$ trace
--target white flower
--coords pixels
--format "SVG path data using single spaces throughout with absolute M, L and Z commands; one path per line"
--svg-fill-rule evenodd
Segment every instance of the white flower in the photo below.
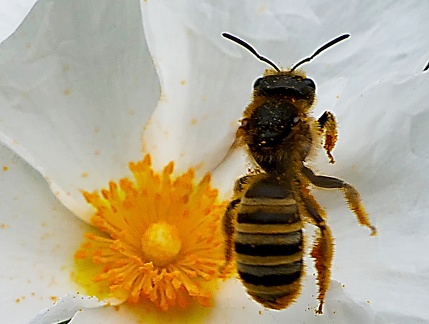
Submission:
M 36 1 L 37 0 L 17 0 L 12 2 L 7 0 L 0 0 L 0 41 L 2 41 L 11 35 L 16 29 L 30 10 Z
M 266 67 L 244 50 L 220 37 L 221 32 L 228 31 L 241 37 L 255 46 L 259 52 L 286 68 L 313 52 L 318 46 L 346 31 L 352 35 L 350 39 L 330 49 L 303 67 L 318 85 L 318 102 L 314 114 L 318 116 L 325 110 L 334 111 L 339 122 L 339 142 L 333 153 L 338 163 L 331 167 L 321 155 L 315 164 L 319 172 L 343 178 L 357 187 L 379 234 L 375 238 L 359 226 L 340 195 L 333 192 L 317 192 L 317 198 L 326 208 L 336 245 L 331 286 L 326 298 L 323 316 L 313 314 L 317 304 L 313 266 L 309 260 L 303 291 L 296 303 L 281 312 L 265 310 L 248 297 L 237 279 L 228 280 L 215 295 L 214 307 L 198 318 L 201 322 L 256 323 L 300 322 L 347 323 L 419 322 L 429 321 L 426 309 L 428 303 L 429 261 L 425 248 L 429 244 L 427 218 L 429 150 L 427 145 L 429 116 L 429 74 L 421 72 L 429 57 L 429 41 L 426 36 L 429 12 L 425 2 L 416 1 L 388 3 L 363 1 L 342 4 L 332 1 L 314 3 L 281 1 L 264 2 L 156 1 L 141 2 L 133 1 L 122 2 L 46 1 L 39 2 L 14 35 L 0 46 L 0 138 L 7 147 L 0 147 L 1 226 L 0 230 L 1 258 L 0 279 L 3 290 L 0 306 L 0 318 L 10 323 L 28 321 L 56 298 L 79 290 L 69 277 L 73 267 L 73 254 L 90 227 L 75 217 L 88 221 L 93 212 L 81 196 L 80 189 L 92 191 L 106 186 L 109 181 L 129 176 L 128 162 L 142 159 L 142 129 L 146 125 L 143 141 L 144 152 L 152 153 L 154 165 L 159 171 L 172 159 L 179 173 L 194 166 L 198 177 L 217 166 L 232 143 L 236 122 L 249 101 L 252 83 Z M 154 310 L 124 306 L 117 311 L 110 307 L 79 312 L 72 322 L 133 322 L 158 316 Z M 240 159 L 228 159 L 213 173 L 213 183 L 227 196 L 235 178 L 245 166 Z M 146 123 L 159 97 L 158 77 L 145 44 L 145 34 L 159 77 L 163 94 L 150 122 Z M 183 314 L 182 321 L 196 320 L 190 311 Z

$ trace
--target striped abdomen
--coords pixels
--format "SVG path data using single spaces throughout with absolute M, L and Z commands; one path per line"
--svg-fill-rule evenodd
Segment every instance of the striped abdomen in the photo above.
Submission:
M 300 280 L 303 273 L 303 237 L 302 231 L 303 225 L 298 212 L 297 205 L 290 191 L 283 185 L 275 181 L 270 182 L 265 179 L 252 184 L 242 198 L 238 210 L 235 237 L 235 248 L 238 272 L 249 294 L 257 301 L 269 308 L 282 309 L 286 307 L 295 299 L 300 289 Z

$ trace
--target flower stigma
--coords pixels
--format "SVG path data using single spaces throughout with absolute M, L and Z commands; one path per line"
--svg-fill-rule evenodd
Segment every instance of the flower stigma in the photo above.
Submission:
M 147 259 L 152 261 L 155 266 L 163 266 L 168 264 L 173 261 L 178 254 L 181 248 L 181 241 L 177 232 L 177 228 L 164 222 L 152 224 L 145 232 L 141 241 L 142 243 L 142 250 Z
M 94 207 L 96 211 L 90 222 L 98 230 L 85 234 L 85 241 L 74 255 L 76 263 L 85 262 L 85 266 L 78 268 L 73 275 L 78 282 L 82 284 L 82 276 L 89 276 L 92 285 L 91 292 L 100 298 L 115 298 L 132 304 L 149 301 L 165 311 L 176 305 L 186 308 L 193 299 L 203 306 L 209 306 L 213 292 L 219 279 L 225 279 L 225 274 L 218 271 L 224 263 L 224 241 L 220 223 L 227 203 L 218 200 L 218 191 L 211 187 L 209 173 L 197 184 L 194 180 L 195 176 L 192 168 L 177 177 L 172 176 L 175 163 L 171 162 L 159 174 L 152 169 L 150 154 L 146 155 L 142 161 L 128 164 L 134 179 L 122 178 L 118 183 L 111 181 L 108 189 L 92 192 L 83 192 L 86 201 Z

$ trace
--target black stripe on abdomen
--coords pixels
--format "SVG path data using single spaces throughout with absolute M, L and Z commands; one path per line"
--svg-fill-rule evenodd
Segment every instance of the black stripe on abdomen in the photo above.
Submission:
M 263 210 L 258 210 L 250 212 L 239 212 L 237 218 L 237 223 L 258 224 L 289 224 L 297 222 L 300 220 L 299 214 L 295 212 L 289 213 L 279 213 L 267 212 Z
M 236 253 L 244 255 L 257 256 L 288 256 L 296 253 L 302 251 L 303 246 L 302 231 L 300 230 L 294 232 L 283 234 L 254 234 L 238 233 L 234 244 Z
M 293 283 L 300 278 L 303 265 L 302 260 L 300 260 L 295 262 L 283 265 L 277 266 L 246 265 L 239 262 L 237 262 L 237 269 L 240 276 L 243 281 L 249 284 L 260 286 L 270 287 L 277 286 L 288 285 Z

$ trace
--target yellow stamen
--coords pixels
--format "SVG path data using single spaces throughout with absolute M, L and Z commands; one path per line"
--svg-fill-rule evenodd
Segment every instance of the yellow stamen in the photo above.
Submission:
M 153 171 L 150 156 L 146 155 L 144 160 L 129 165 L 135 179 L 122 178 L 118 183 L 111 181 L 108 189 L 104 189 L 99 192 L 83 192 L 85 199 L 97 210 L 90 222 L 103 233 L 89 233 L 85 235 L 86 240 L 75 254 L 75 260 L 89 260 L 93 267 L 92 280 L 102 287 L 108 287 L 110 297 L 122 298 L 133 304 L 147 299 L 165 311 L 176 304 L 184 308 L 189 305 L 191 299 L 195 299 L 202 305 L 209 305 L 214 287 L 218 279 L 225 276 L 218 271 L 224 262 L 223 237 L 220 223 L 226 204 L 217 201 L 218 192 L 210 186 L 210 175 L 205 176 L 199 183 L 194 184 L 194 173 L 192 169 L 181 175 L 173 178 L 174 163 L 169 163 L 160 174 Z

